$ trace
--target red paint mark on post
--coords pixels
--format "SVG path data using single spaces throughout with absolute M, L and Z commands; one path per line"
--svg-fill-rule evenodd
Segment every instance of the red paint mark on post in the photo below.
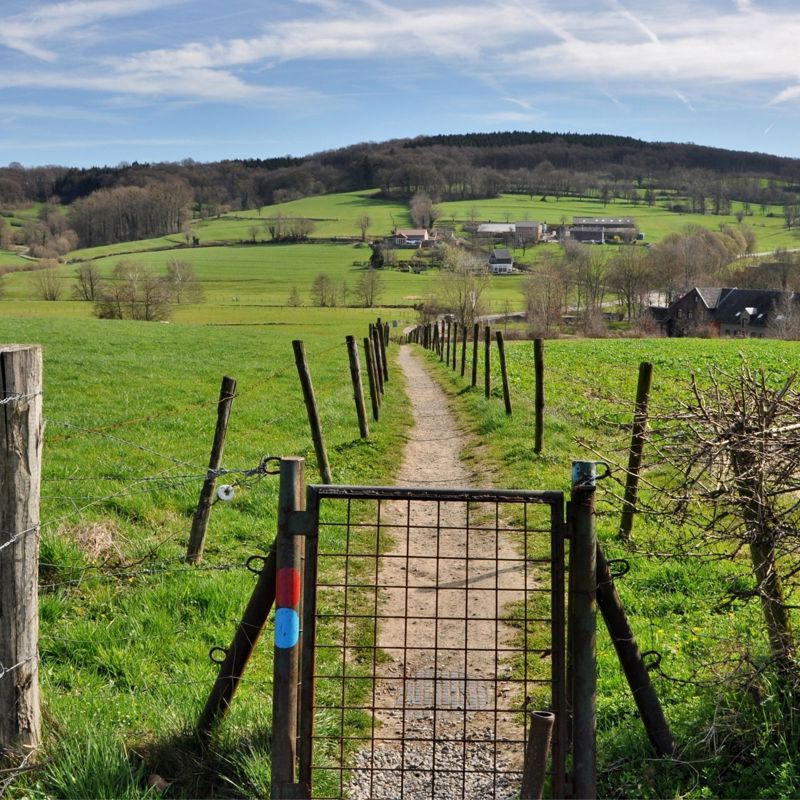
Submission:
M 276 606 L 280 608 L 297 608 L 300 598 L 300 586 L 301 584 L 299 571 L 295 568 L 287 567 L 279 570 L 277 574 L 276 589 Z

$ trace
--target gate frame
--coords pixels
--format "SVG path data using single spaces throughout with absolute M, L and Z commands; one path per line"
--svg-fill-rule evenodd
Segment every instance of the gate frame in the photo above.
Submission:
M 437 489 L 413 487 L 374 487 L 314 484 L 306 488 L 306 509 L 296 513 L 297 523 L 288 525 L 294 535 L 306 535 L 302 583 L 302 622 L 298 708 L 297 744 L 298 784 L 312 791 L 316 652 L 316 596 L 319 543 L 319 512 L 322 499 L 351 499 L 360 500 L 516 503 L 527 502 L 550 506 L 551 566 L 551 699 L 556 716 L 552 740 L 552 796 L 557 799 L 567 796 L 568 786 L 566 765 L 570 724 L 567 701 L 567 638 L 566 625 L 556 625 L 555 620 L 567 621 L 564 546 L 570 530 L 566 516 L 564 492 L 543 490 Z

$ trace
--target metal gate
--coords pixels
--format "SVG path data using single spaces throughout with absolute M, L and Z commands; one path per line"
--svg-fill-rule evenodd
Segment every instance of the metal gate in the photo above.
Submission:
M 430 798 L 519 797 L 528 738 L 527 711 L 551 711 L 555 716 L 548 783 L 550 797 L 564 797 L 568 732 L 565 652 L 564 499 L 562 492 L 310 486 L 307 493 L 299 703 L 298 778 L 318 798 Z

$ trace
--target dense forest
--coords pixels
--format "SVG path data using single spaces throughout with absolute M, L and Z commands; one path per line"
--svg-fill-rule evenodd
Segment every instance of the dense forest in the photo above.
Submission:
M 139 219 L 130 207 L 147 207 L 146 197 L 177 197 L 185 202 L 185 213 L 200 216 L 282 202 L 313 194 L 374 188 L 387 197 L 407 198 L 422 191 L 435 200 L 491 197 L 503 192 L 541 195 L 616 198 L 652 204 L 655 190 L 669 188 L 688 199 L 692 211 L 722 213 L 732 200 L 761 204 L 797 204 L 800 185 L 800 159 L 675 143 L 650 143 L 622 136 L 565 134 L 532 131 L 430 136 L 360 144 L 298 158 L 289 157 L 199 163 L 189 159 L 176 163 L 135 163 L 81 169 L 52 166 L 25 168 L 16 163 L 0 169 L 0 206 L 31 202 L 57 202 L 72 205 L 72 226 L 84 244 L 177 232 L 182 222 L 172 203 L 165 203 L 166 212 Z

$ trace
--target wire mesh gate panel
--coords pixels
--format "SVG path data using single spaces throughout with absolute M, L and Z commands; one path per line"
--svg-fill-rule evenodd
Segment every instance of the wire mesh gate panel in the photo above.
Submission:
M 518 798 L 528 734 L 524 709 L 555 711 L 550 796 L 563 797 L 566 741 L 564 638 L 564 501 L 561 492 L 546 492 L 311 486 L 308 492 L 308 511 L 314 522 L 306 542 L 300 706 L 299 767 L 301 780 L 313 787 L 313 796 L 336 798 Z

